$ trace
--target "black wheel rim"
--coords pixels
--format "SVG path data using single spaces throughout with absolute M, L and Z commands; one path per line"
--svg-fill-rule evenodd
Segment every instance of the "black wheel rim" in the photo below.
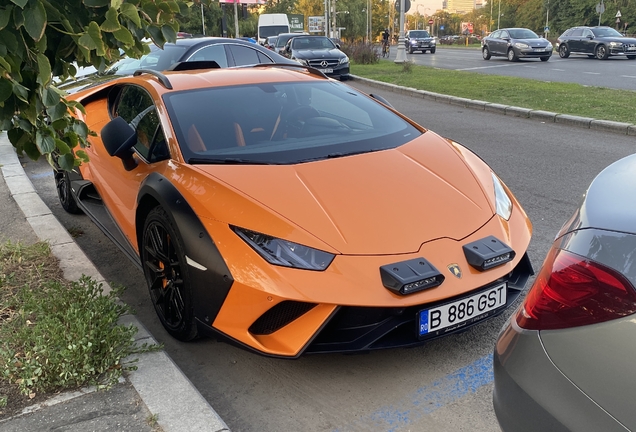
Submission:
M 64 204 L 68 203 L 69 201 L 70 188 L 67 176 L 65 173 L 56 173 L 56 183 L 58 196 L 61 202 Z
M 170 234 L 161 223 L 153 222 L 147 227 L 144 239 L 144 247 L 145 255 L 144 266 L 152 301 L 158 313 L 167 327 L 171 329 L 178 329 L 183 322 L 185 309 L 184 294 L 184 281 L 182 275 L 182 267 L 176 247 Z

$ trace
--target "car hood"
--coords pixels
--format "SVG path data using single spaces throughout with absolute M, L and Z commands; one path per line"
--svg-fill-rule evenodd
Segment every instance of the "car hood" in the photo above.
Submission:
M 345 54 L 337 48 L 332 49 L 299 50 L 293 50 L 293 57 L 300 59 L 310 59 L 333 58 L 341 58 L 345 57 Z
M 370 255 L 409 253 L 416 252 L 423 243 L 440 238 L 462 239 L 482 227 L 494 214 L 491 202 L 458 150 L 446 140 L 431 132 L 426 132 L 417 139 L 395 149 L 293 165 L 201 165 L 196 167 L 226 183 L 277 214 L 284 220 L 293 223 L 343 254 Z M 270 234 L 268 226 L 243 227 Z
M 410 39 L 409 37 L 409 41 L 431 41 L 435 39 L 432 37 L 419 37 L 415 38 L 411 37 Z
M 524 43 L 530 46 L 531 47 L 544 47 L 548 45 L 549 41 L 543 38 L 535 39 L 537 38 L 533 38 L 531 39 L 513 39 L 513 42 L 519 42 Z

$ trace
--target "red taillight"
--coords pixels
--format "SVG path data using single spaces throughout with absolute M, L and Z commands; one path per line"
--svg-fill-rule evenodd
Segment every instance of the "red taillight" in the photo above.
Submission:
M 524 329 L 538 330 L 559 329 L 598 323 L 636 313 L 636 292 L 629 281 L 617 271 L 596 262 L 563 250 L 553 248 L 548 255 L 539 274 L 536 279 L 516 317 L 517 324 Z

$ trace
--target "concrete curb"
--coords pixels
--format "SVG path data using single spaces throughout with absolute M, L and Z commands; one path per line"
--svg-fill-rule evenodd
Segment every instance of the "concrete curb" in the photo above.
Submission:
M 636 124 L 609 121 L 539 110 L 535 110 L 476 100 L 440 94 L 424 90 L 402 87 L 392 84 L 357 76 L 352 74 L 350 78 L 357 80 L 374 87 L 407 95 L 465 107 L 500 114 L 541 120 L 550 123 L 556 123 L 625 135 L 636 136 Z
M 197 431 L 218 432 L 230 430 L 225 423 L 172 360 L 163 350 L 134 356 L 138 359 L 138 369 L 129 373 L 127 377 L 151 413 L 158 415 L 158 423 L 165 432 L 192 432 Z M 59 260 L 66 279 L 77 280 L 82 274 L 90 276 L 103 285 L 105 293 L 110 291 L 110 287 L 93 264 L 83 252 L 41 199 L 26 174 L 11 143 L 5 133 L 0 133 L 0 168 L 12 196 L 25 216 L 27 221 L 41 240 L 48 241 L 54 254 Z M 135 341 L 139 343 L 158 344 L 155 340 L 135 316 L 129 315 L 121 318 L 122 323 L 135 325 L 138 329 Z

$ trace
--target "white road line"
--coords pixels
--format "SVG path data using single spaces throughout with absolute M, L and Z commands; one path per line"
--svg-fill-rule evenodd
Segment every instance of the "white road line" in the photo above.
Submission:
M 621 76 L 621 77 L 626 78 L 636 78 L 636 76 L 622 75 Z
M 600 73 L 588 72 L 583 72 L 584 74 L 599 75 L 600 75 Z
M 509 65 L 502 65 L 490 66 L 478 67 L 468 68 L 456 69 L 454 70 L 461 71 L 475 70 L 482 69 L 486 69 L 503 67 L 515 66 L 511 64 L 507 64 Z
M 538 67 L 534 66 L 523 66 L 526 68 L 531 68 L 535 69 Z
M 564 71 L 566 70 L 558 69 L 550 69 L 553 71 Z

